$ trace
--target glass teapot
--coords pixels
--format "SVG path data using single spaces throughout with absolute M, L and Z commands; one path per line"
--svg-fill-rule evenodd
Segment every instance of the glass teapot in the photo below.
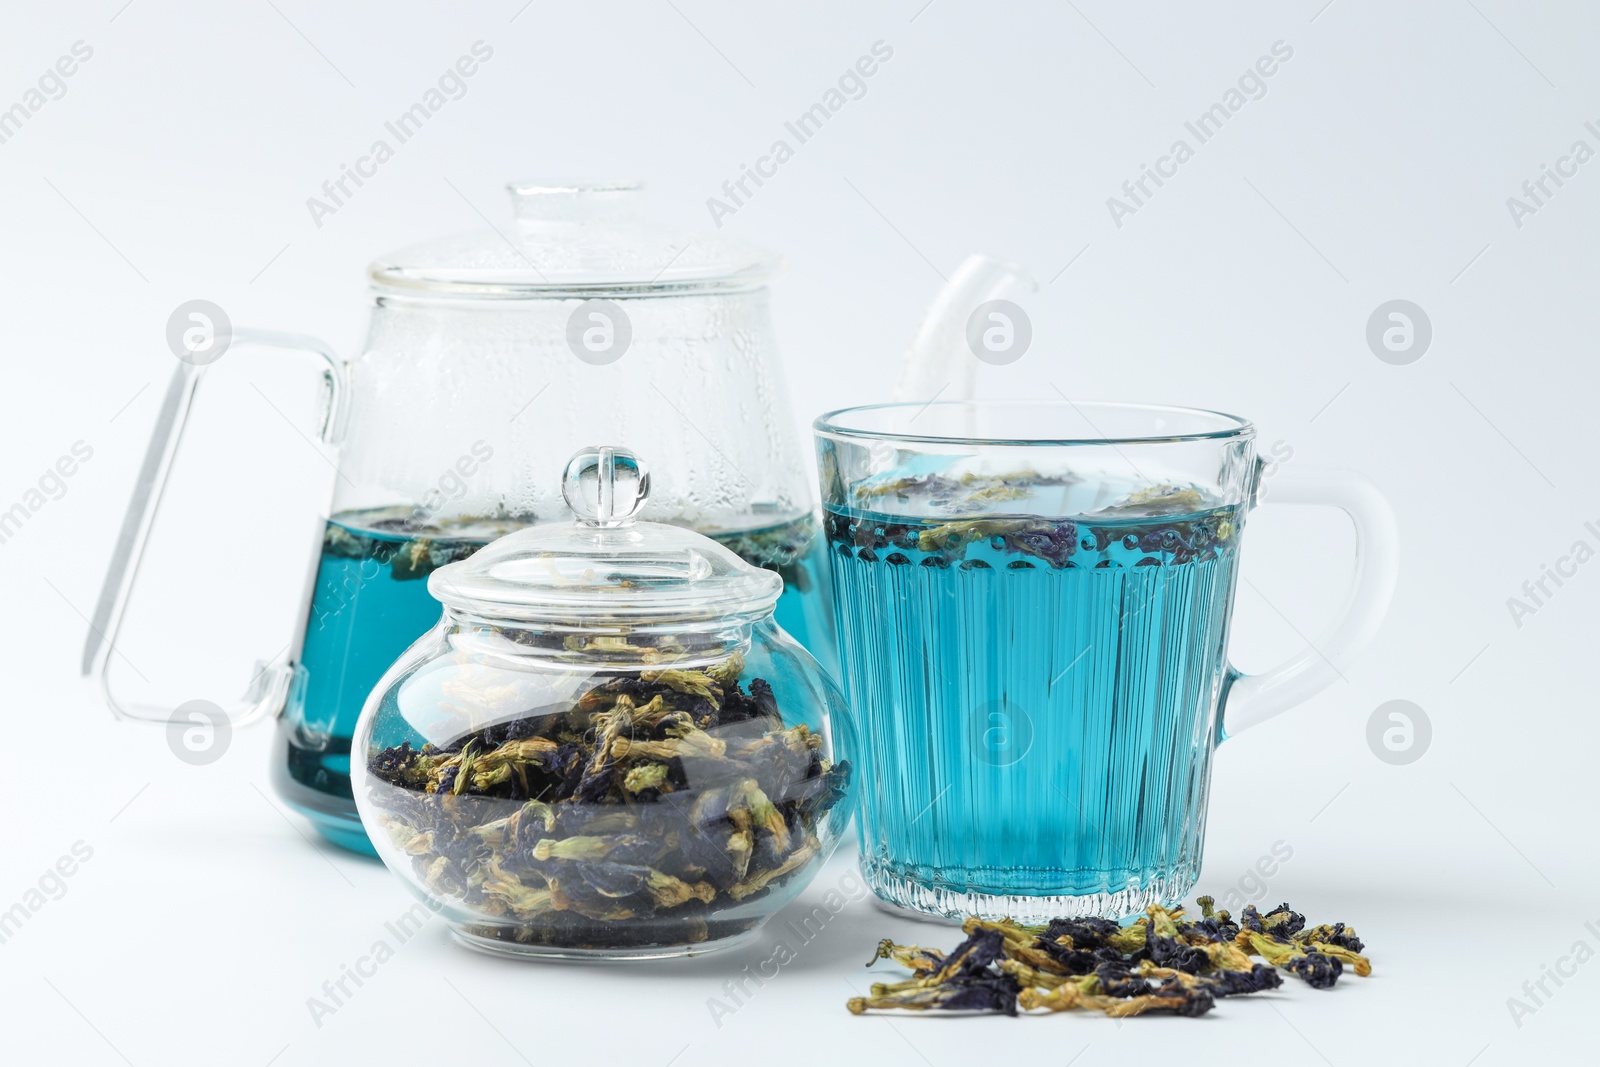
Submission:
M 644 518 L 694 529 L 784 579 L 774 618 L 832 671 L 835 659 L 820 536 L 773 338 L 766 288 L 780 261 L 761 247 L 662 227 L 637 215 L 638 183 L 511 183 L 511 225 L 417 245 L 378 259 L 368 269 L 374 296 L 366 349 L 347 363 L 312 338 L 244 330 L 218 331 L 209 351 L 180 361 L 159 417 L 85 646 L 83 666 L 118 716 L 168 722 L 173 709 L 140 705 L 117 694 L 112 650 L 190 405 L 205 370 L 229 345 L 310 353 L 326 383 L 319 437 L 338 452 L 325 532 L 298 633 L 281 660 L 260 664 L 244 698 L 223 712 L 234 725 L 270 714 L 278 719 L 273 775 L 280 796 L 338 845 L 370 852 L 350 792 L 350 739 L 364 701 L 387 667 L 438 619 L 425 578 L 512 530 L 568 515 L 555 471 L 586 442 L 604 440 L 658 456 Z

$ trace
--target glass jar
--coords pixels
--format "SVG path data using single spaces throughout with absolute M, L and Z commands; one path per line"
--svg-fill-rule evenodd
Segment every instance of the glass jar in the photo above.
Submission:
M 384 862 L 470 946 L 507 955 L 626 959 L 694 954 L 734 943 L 795 897 L 831 854 L 848 822 L 849 763 L 837 759 L 846 722 L 840 690 L 816 661 L 772 620 L 783 579 L 704 536 L 678 526 L 634 521 L 648 494 L 649 476 L 631 452 L 607 447 L 583 450 L 568 465 L 562 489 L 577 522 L 529 526 L 428 575 L 428 591 L 445 606 L 441 620 L 391 667 L 367 701 L 354 732 L 352 776 L 360 818 Z

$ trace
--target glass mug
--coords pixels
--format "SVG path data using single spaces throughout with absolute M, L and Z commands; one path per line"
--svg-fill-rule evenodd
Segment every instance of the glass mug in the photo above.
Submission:
M 1250 422 L 1211 411 L 1132 404 L 959 401 L 858 407 L 823 415 L 815 427 L 844 684 L 857 722 L 861 867 L 869 886 L 887 904 L 934 915 L 1044 922 L 1057 916 L 1130 914 L 1184 897 L 1199 876 L 1213 748 L 1219 741 L 1301 702 L 1340 676 L 1340 665 L 1376 632 L 1394 588 L 1397 556 L 1393 513 L 1371 483 L 1347 472 L 1283 469 L 1272 479 L 1273 502 L 1332 505 L 1350 514 L 1359 538 L 1353 594 L 1332 636 L 1263 675 L 1243 676 L 1229 665 L 1226 654 L 1241 535 L 1262 480 Z

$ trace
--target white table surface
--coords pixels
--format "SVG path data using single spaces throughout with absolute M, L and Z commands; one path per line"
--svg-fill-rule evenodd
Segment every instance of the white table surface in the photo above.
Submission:
M 752 1058 L 779 1064 L 912 1062 L 951 1067 L 1003 1055 L 1041 1063 L 1093 1065 L 1175 1056 L 1190 1064 L 1253 1062 L 1486 1064 L 1570 1061 L 1592 1030 L 1592 965 L 1514 1027 L 1505 1002 L 1577 940 L 1600 943 L 1581 910 L 1560 905 L 1539 873 L 1441 782 L 1414 803 L 1368 789 L 1273 789 L 1270 804 L 1253 804 L 1239 785 L 1249 759 L 1273 756 L 1242 738 L 1219 750 L 1212 836 L 1200 889 L 1226 895 L 1279 840 L 1293 852 L 1258 893 L 1264 907 L 1286 898 L 1314 921 L 1348 921 L 1366 938 L 1375 973 L 1366 980 L 1348 974 L 1328 993 L 1290 979 L 1275 993 L 1226 1000 L 1202 1020 L 1151 1017 L 1117 1021 L 1086 1013 L 1017 1018 L 849 1015 L 843 1004 L 886 970 L 862 967 L 881 936 L 948 949 L 960 938 L 955 928 L 888 915 L 859 894 L 807 942 L 788 923 L 820 905 L 824 890 L 856 888 L 852 847 L 843 848 L 802 897 L 772 921 L 753 945 L 690 960 L 613 965 L 523 963 L 486 957 L 455 945 L 436 918 L 404 944 L 386 927 L 414 902 L 380 863 L 331 848 L 276 802 L 266 781 L 265 727 L 240 733 L 221 761 L 203 768 L 176 764 L 159 729 L 99 723 L 93 743 L 63 762 L 22 760 L 12 767 L 12 815 L 5 890 L 18 899 L 30 877 L 81 840 L 93 854 L 0 950 L 0 991 L 14 1063 L 49 1056 L 80 1064 L 385 1062 L 423 1055 L 496 1063 L 746 1064 Z M 330 1015 L 324 986 L 382 942 L 394 953 Z M 741 981 L 741 971 L 773 957 L 780 938 L 794 954 L 763 986 Z M 1552 851 L 1542 870 L 1559 885 L 1581 876 L 1576 857 Z M 86 704 L 61 710 L 64 725 L 102 714 Z

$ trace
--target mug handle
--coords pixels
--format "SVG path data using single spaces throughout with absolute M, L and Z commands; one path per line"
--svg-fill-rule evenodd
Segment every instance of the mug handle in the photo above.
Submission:
M 1386 499 L 1370 481 L 1351 471 L 1285 467 L 1272 477 L 1269 498 L 1257 490 L 1260 503 L 1333 506 L 1343 510 L 1354 523 L 1356 534 L 1356 571 L 1336 627 L 1326 639 L 1307 648 L 1265 673 L 1245 676 L 1229 665 L 1223 700 L 1221 740 L 1236 734 L 1307 700 L 1337 680 L 1354 657 L 1375 635 L 1391 601 L 1398 575 L 1398 531 L 1394 514 Z
M 197 390 L 209 365 L 181 362 L 170 380 L 113 553 L 85 642 L 80 668 L 81 675 L 92 680 L 116 717 L 165 722 L 173 710 L 124 700 L 117 695 L 110 679 L 111 660 L 119 654 L 115 643 L 137 578 L 139 568 Z M 325 400 L 317 436 L 322 443 L 336 447 L 342 438 L 344 407 L 344 366 L 327 346 L 314 338 L 273 332 L 240 329 L 231 331 L 230 347 L 251 345 L 313 356 L 325 384 Z M 232 725 L 242 725 L 282 709 L 295 675 L 292 652 L 290 658 L 257 662 L 255 674 L 241 699 L 225 710 Z

